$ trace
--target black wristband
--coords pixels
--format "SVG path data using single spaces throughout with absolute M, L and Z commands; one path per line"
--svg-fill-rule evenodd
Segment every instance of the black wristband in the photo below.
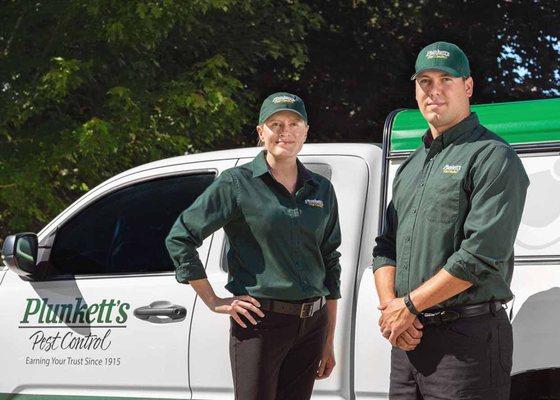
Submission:
M 404 296 L 404 301 L 405 305 L 410 312 L 415 315 L 418 316 L 420 313 L 416 308 L 412 302 L 410 296 L 410 294 L 408 294 Z

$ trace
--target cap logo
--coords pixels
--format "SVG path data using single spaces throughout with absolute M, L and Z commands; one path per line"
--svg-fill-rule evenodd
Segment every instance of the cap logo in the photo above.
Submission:
M 449 58 L 450 54 L 448 51 L 438 50 L 431 50 L 426 53 L 426 58 L 429 59 L 445 59 Z
M 297 101 L 293 98 L 288 96 L 277 96 L 272 99 L 272 102 L 277 104 L 280 103 L 294 103 Z

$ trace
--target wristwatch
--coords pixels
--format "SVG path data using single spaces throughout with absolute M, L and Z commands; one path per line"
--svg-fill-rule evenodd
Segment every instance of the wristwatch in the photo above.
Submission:
M 405 305 L 410 312 L 415 315 L 418 316 L 420 313 L 416 308 L 412 302 L 410 298 L 410 294 L 406 294 L 404 297 L 404 301 Z

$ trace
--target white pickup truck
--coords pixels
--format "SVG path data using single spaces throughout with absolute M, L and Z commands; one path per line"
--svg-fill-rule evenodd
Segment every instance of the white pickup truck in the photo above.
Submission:
M 88 192 L 44 227 L 38 234 L 10 235 L 4 242 L 3 255 L 6 266 L 0 266 L 0 399 L 86 399 L 143 398 L 172 399 L 233 399 L 228 353 L 228 318 L 210 312 L 189 286 L 177 284 L 163 241 L 176 217 L 224 170 L 251 160 L 260 149 L 248 148 L 175 157 L 143 165 L 115 176 Z M 383 211 L 391 194 L 391 183 L 398 166 L 418 144 L 426 126 L 417 110 L 399 110 L 388 115 L 382 147 L 368 144 L 305 144 L 299 158 L 308 168 L 330 178 L 337 192 L 343 241 L 341 247 L 342 283 L 335 346 L 337 365 L 330 379 L 316 383 L 313 399 L 383 399 L 388 397 L 390 345 L 378 332 L 377 298 L 369 265 L 374 239 L 381 227 Z M 473 106 L 482 123 L 508 140 L 520 154 L 531 181 L 524 215 L 516 244 L 516 263 L 512 285 L 516 298 L 510 305 L 515 342 L 512 399 L 558 398 L 560 394 L 560 194 L 560 99 Z M 212 286 L 224 296 L 227 277 L 226 242 L 222 229 L 205 240 L 199 251 Z

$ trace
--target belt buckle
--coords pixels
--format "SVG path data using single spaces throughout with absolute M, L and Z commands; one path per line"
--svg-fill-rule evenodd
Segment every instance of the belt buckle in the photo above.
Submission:
M 304 303 L 301 305 L 300 318 L 307 318 L 313 316 L 314 312 L 313 309 L 314 304 L 313 302 L 311 303 Z
M 440 314 L 440 318 L 442 322 L 442 323 L 451 322 L 452 322 L 460 318 L 460 314 L 458 312 L 451 310 L 443 310 Z

